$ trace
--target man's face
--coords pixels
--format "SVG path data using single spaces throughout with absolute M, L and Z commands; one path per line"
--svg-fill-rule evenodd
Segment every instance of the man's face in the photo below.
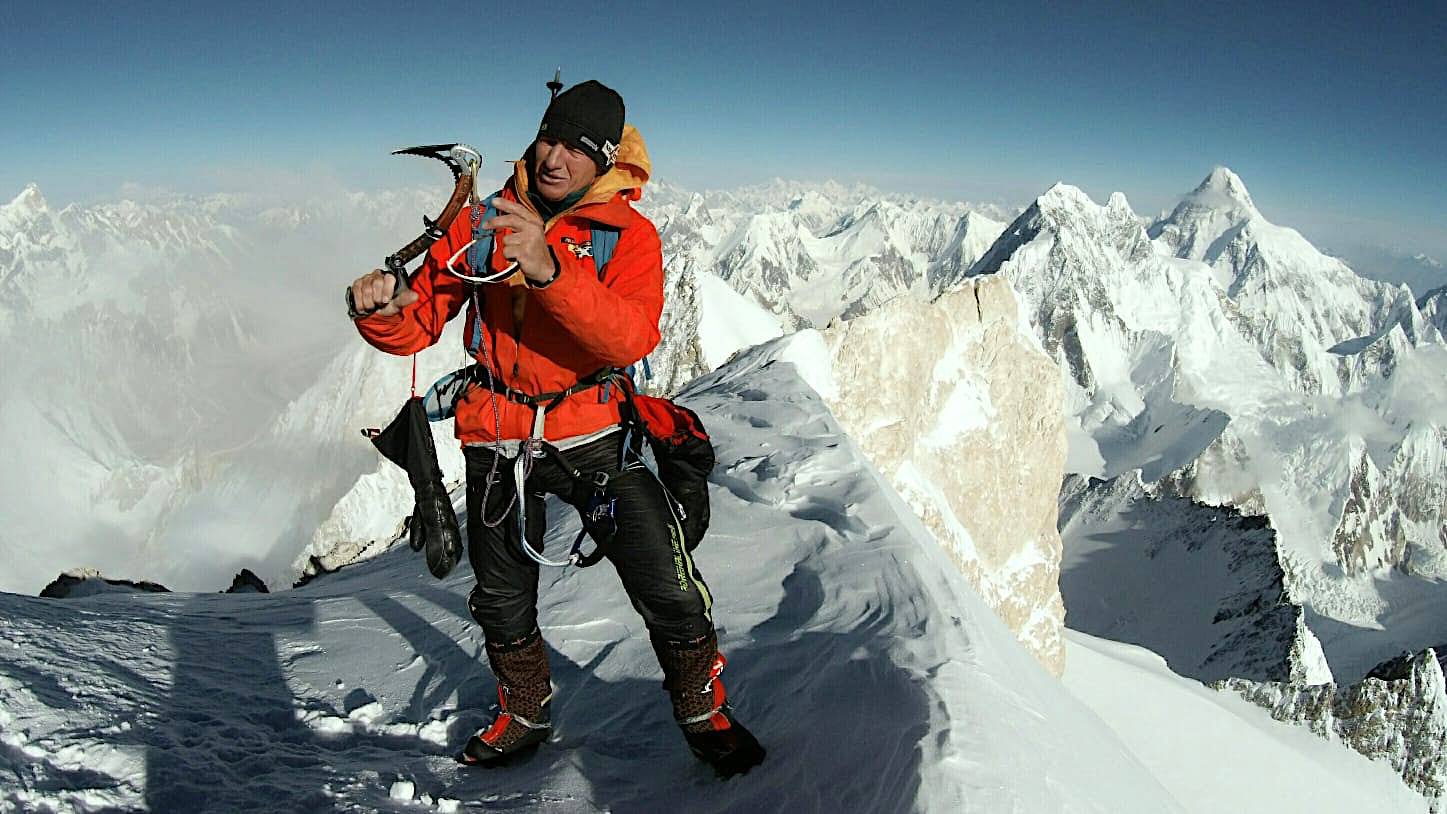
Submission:
M 557 202 L 592 183 L 598 175 L 597 166 L 590 156 L 562 141 L 546 136 L 540 136 L 534 144 L 531 172 L 537 192 L 548 202 Z

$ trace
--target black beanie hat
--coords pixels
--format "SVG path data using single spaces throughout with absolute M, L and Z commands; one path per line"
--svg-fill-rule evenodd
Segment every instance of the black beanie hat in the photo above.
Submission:
M 600 175 L 613 165 L 622 135 L 625 109 L 621 95 L 593 79 L 574 86 L 559 94 L 550 104 L 539 127 L 538 137 L 548 136 L 565 142 L 589 155 L 598 167 Z

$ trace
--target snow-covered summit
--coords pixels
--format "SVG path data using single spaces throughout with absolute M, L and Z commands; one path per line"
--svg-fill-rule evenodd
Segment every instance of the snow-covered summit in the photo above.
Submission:
M 1213 262 L 1224 247 L 1219 242 L 1234 231 L 1242 229 L 1255 220 L 1262 219 L 1241 179 L 1228 168 L 1218 166 L 1190 193 L 1183 197 L 1171 213 L 1152 224 L 1149 231 L 1150 238 L 1159 242 L 1170 255 Z
M 1260 216 L 1244 183 L 1236 173 L 1224 166 L 1216 166 L 1196 189 L 1186 197 L 1198 205 L 1220 209 L 1237 209 L 1248 218 Z
M 1065 545 L 1065 610 L 1095 632 L 1148 644 L 1190 674 L 1215 677 L 1263 672 L 1314 683 L 1333 677 L 1349 684 L 1385 657 L 1440 643 L 1441 626 L 1414 621 L 1440 618 L 1440 587 L 1447 574 L 1447 432 L 1447 348 L 1432 321 L 1435 296 L 1414 304 L 1407 288 L 1365 280 L 1288 228 L 1272 224 L 1258 211 L 1238 176 L 1219 168 L 1169 215 L 1145 229 L 1118 197 L 1103 207 L 1068 185 L 1053 186 L 1015 220 L 969 273 L 1008 275 L 1043 346 L 1062 368 L 1071 438 L 1067 470 L 1105 482 L 1076 481 L 1079 494 L 1131 496 L 1109 509 L 1097 499 L 1062 498 L 1060 522 Z M 1230 532 L 1217 506 L 1245 516 Z M 1181 629 L 1188 616 L 1200 621 L 1199 635 Z M 1189 610 L 1162 614 L 1163 599 Z M 1231 552 L 1214 565 L 1204 552 Z M 1144 589 L 1119 591 L 1135 581 Z

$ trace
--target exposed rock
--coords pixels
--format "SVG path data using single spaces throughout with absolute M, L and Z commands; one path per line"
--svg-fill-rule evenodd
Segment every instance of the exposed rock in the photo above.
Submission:
M 1072 542 L 1062 567 L 1061 588 L 1072 630 L 1147 647 L 1163 657 L 1174 672 L 1203 681 L 1236 677 L 1264 681 L 1328 682 L 1333 679 L 1318 641 L 1305 625 L 1303 609 L 1288 595 L 1275 532 L 1264 517 L 1246 516 L 1229 508 L 1204 506 L 1189 499 L 1149 488 L 1135 472 L 1108 480 L 1068 477 L 1060 492 L 1060 529 Z
M 1305 725 L 1320 736 L 1343 743 L 1372 759 L 1387 763 L 1400 773 L 1405 783 L 1428 799 L 1434 812 L 1443 811 L 1447 801 L 1447 694 L 1439 648 L 1430 648 L 1419 653 L 1402 656 L 1377 666 L 1358 684 L 1342 687 L 1335 684 L 1307 684 L 1300 682 L 1256 682 L 1233 678 L 1217 684 L 1217 688 L 1230 690 L 1271 711 L 1274 719 Z
M 834 414 L 932 531 L 991 606 L 1041 662 L 1058 674 L 1063 668 L 1063 609 L 1058 586 L 1061 545 L 1055 526 L 1057 492 L 1064 466 L 1066 441 L 1061 409 L 1060 373 L 1022 326 L 1013 292 L 1003 276 L 964 280 L 961 288 L 927 304 L 904 298 L 825 331 L 833 362 L 835 392 L 825 395 Z
M 697 281 L 693 270 L 682 263 L 672 263 L 665 269 L 665 293 L 664 308 L 659 322 L 660 342 L 649 356 L 651 379 L 636 375 L 640 387 L 650 393 L 667 394 L 676 392 L 686 383 L 708 371 L 699 337 L 700 312 Z
M 293 584 L 292 588 L 300 588 L 345 566 L 345 564 L 336 568 L 329 568 L 323 560 L 316 556 L 311 556 L 303 568 L 299 577 Z
M 1417 302 L 1418 307 L 1421 311 L 1424 318 L 1432 323 L 1442 334 L 1447 335 L 1447 286 L 1442 286 L 1427 292 Z
M 270 592 L 266 584 L 249 569 L 242 569 L 233 580 L 231 585 L 224 593 L 241 593 L 245 592 L 264 593 Z
M 1404 561 L 1406 544 L 1401 513 L 1389 493 L 1387 484 L 1361 444 L 1353 443 L 1351 452 L 1356 459 L 1352 467 L 1346 502 L 1332 541 L 1337 560 L 1350 575 L 1368 573 L 1385 565 L 1395 565 Z
M 1056 184 L 1017 218 L 969 274 L 1009 276 L 1039 341 L 1064 372 L 1070 472 L 1109 480 L 1139 470 L 1145 485 L 1270 519 L 1288 593 L 1313 613 L 1367 632 L 1373 619 L 1423 600 L 1447 577 L 1447 438 L 1440 429 L 1447 425 L 1447 350 L 1429 317 L 1404 288 L 1362 279 L 1338 259 L 1320 253 L 1295 231 L 1266 222 L 1236 175 L 1220 167 L 1173 212 L 1146 230 L 1119 195 L 1101 207 L 1076 188 Z M 1372 576 L 1391 569 L 1422 581 L 1399 581 L 1389 595 Z M 1329 658 L 1342 643 L 1338 636 L 1326 646 Z
M 63 573 L 50 583 L 40 592 L 39 596 L 49 598 L 75 598 L 110 593 L 141 593 L 170 592 L 167 588 L 157 583 L 106 578 L 94 569 L 74 569 Z

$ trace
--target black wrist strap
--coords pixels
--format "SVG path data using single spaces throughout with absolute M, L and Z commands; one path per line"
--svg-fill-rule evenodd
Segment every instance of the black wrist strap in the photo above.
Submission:
M 552 284 L 559 278 L 561 270 L 559 262 L 555 252 L 551 246 L 549 246 L 549 251 L 553 264 L 553 274 L 546 280 L 542 282 L 536 282 L 524 276 L 528 286 L 535 290 L 546 288 Z

